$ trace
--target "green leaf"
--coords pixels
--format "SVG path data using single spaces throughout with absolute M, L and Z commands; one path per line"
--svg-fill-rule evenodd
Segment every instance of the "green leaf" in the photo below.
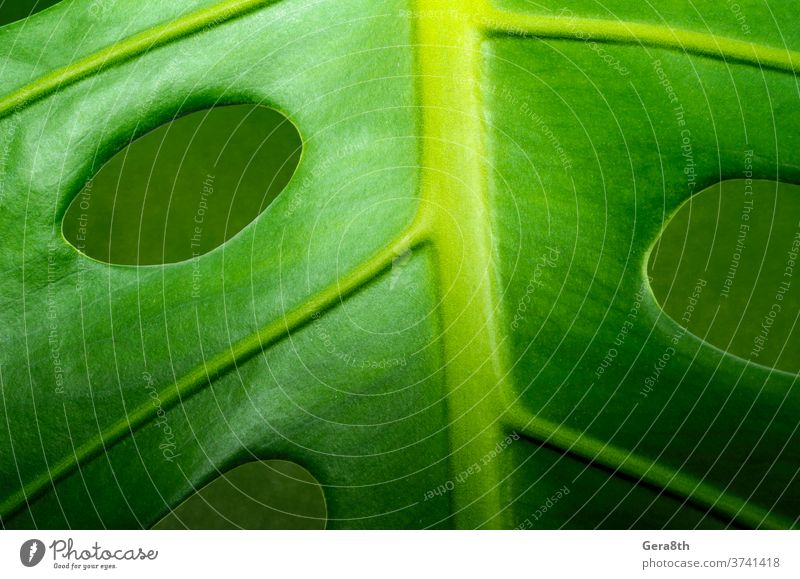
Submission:
M 626 2 L 423 1 L 201 0 L 171 3 L 118 0 L 111 9 L 95 15 L 71 1 L 1 30 L 3 96 L 0 100 L 2 311 L 0 513 L 4 527 L 149 527 L 218 474 L 255 459 L 288 459 L 308 469 L 324 488 L 330 528 L 795 527 L 800 457 L 796 376 L 725 353 L 683 329 L 660 309 L 646 279 L 649 252 L 671 215 L 694 193 L 722 179 L 742 178 L 749 149 L 754 179 L 800 182 L 797 68 L 799 35 L 791 2 L 740 1 L 744 21 L 725 3 L 709 6 L 672 0 L 653 8 Z M 261 105 L 283 112 L 303 135 L 303 156 L 287 188 L 250 225 L 199 259 L 164 265 L 111 265 L 90 260 L 61 237 L 62 216 L 87 180 L 144 128 L 221 103 Z

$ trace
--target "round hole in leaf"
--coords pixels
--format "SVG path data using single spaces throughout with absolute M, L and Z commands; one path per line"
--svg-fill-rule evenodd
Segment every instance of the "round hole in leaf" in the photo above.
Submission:
M 144 265 L 180 262 L 208 252 L 224 243 L 255 219 L 287 185 L 298 163 L 302 147 L 301 137 L 293 124 L 279 111 L 255 105 L 228 105 L 195 112 L 171 121 L 134 140 L 105 163 L 73 200 L 67 210 L 62 225 L 64 237 L 78 250 L 99 261 L 115 264 Z
M 668 315 L 691 332 L 723 350 L 757 363 L 795 373 L 800 372 L 800 325 L 797 320 L 800 309 L 800 279 L 794 279 L 800 268 L 800 187 L 771 181 L 730 180 L 722 182 L 699 193 L 686 202 L 669 222 L 652 251 L 648 265 L 654 295 Z
M 316 530 L 325 528 L 327 513 L 324 495 L 320 484 L 306 469 L 292 462 L 281 460 L 269 460 L 252 462 L 235 468 L 219 477 L 192 495 L 152 528 L 159 529 L 247 529 L 251 530 L 292 529 Z

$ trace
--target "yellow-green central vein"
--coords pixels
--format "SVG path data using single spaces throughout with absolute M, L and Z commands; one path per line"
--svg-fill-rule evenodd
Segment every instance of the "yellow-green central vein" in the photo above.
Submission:
M 497 461 L 482 462 L 503 436 L 498 419 L 503 410 L 496 407 L 502 385 L 501 355 L 496 334 L 494 285 L 485 146 L 483 136 L 481 94 L 479 84 L 481 64 L 480 51 L 481 33 L 471 23 L 480 3 L 455 0 L 419 0 L 415 6 L 419 13 L 415 21 L 423 140 L 421 177 L 423 202 L 422 210 L 431 213 L 431 233 L 439 275 L 440 303 L 450 437 L 450 474 L 454 477 L 478 464 L 481 470 L 470 478 L 470 484 L 455 485 L 450 497 L 455 526 L 465 528 L 484 526 L 503 527 Z

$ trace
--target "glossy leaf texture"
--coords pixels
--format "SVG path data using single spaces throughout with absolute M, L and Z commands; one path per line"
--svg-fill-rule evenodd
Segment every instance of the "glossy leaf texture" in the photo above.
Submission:
M 0 30 L 3 87 L 0 111 L 2 270 L 2 399 L 0 515 L 6 527 L 150 527 L 213 477 L 252 460 L 287 459 L 304 467 L 323 485 L 329 528 L 647 528 L 794 527 L 800 514 L 797 376 L 738 358 L 687 332 L 660 309 L 646 280 L 647 257 L 667 221 L 691 195 L 721 180 L 744 177 L 798 183 L 800 163 L 797 67 L 800 32 L 791 2 L 740 1 L 742 18 L 725 4 L 603 2 L 246 0 L 120 1 L 98 15 L 71 1 Z M 61 237 L 61 218 L 88 178 L 132 139 L 177 116 L 221 104 L 260 104 L 285 113 L 303 137 L 303 155 L 289 184 L 263 213 L 224 244 L 196 260 L 160 266 L 107 265 L 83 257 Z

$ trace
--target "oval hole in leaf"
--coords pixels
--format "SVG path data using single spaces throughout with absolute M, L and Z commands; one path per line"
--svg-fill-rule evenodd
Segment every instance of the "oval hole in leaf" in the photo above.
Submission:
M 666 313 L 689 331 L 721 349 L 757 363 L 796 373 L 800 372 L 800 329 L 797 317 L 800 310 L 800 279 L 793 279 L 794 274 L 800 271 L 800 187 L 771 181 L 730 180 L 722 182 L 697 194 L 684 204 L 669 222 L 652 251 L 648 265 L 654 295 Z
M 312 530 L 325 528 L 327 513 L 324 495 L 320 484 L 306 469 L 292 462 L 281 460 L 270 460 L 249 463 L 238 467 L 219 477 L 191 496 L 152 528 L 161 530 L 188 529 L 198 530 L 203 529 L 299 529 Z
M 116 264 L 147 265 L 179 262 L 204 254 L 222 244 L 255 219 L 283 190 L 293 174 L 300 157 L 302 142 L 297 129 L 284 115 L 272 109 L 254 105 L 231 105 L 195 112 L 171 121 L 135 140 L 109 160 L 86 185 L 68 207 L 62 225 L 64 238 L 80 251 L 99 261 Z

